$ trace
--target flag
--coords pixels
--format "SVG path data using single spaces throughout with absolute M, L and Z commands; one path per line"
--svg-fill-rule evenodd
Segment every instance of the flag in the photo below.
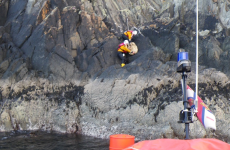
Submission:
M 199 120 L 207 130 L 207 128 L 212 128 L 212 129 L 216 130 L 216 119 L 214 115 L 203 101 L 199 96 L 197 96 L 198 102 L 198 109 L 197 116 Z M 194 103 L 195 97 L 196 96 L 194 91 L 187 85 L 187 98 L 188 102 L 191 107 L 194 107 Z

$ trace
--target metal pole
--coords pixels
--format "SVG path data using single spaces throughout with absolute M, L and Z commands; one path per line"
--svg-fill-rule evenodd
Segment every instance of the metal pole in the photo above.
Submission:
M 184 95 L 183 96 L 184 100 L 183 98 L 184 110 L 184 116 L 185 128 L 186 138 L 184 139 L 189 139 L 189 125 L 188 114 L 188 110 L 187 106 L 188 106 L 187 96 L 186 89 L 187 89 L 186 78 L 187 76 L 185 72 L 182 73 L 183 82 L 184 88 L 183 86 L 184 90 L 183 88 L 184 92 L 183 91 Z

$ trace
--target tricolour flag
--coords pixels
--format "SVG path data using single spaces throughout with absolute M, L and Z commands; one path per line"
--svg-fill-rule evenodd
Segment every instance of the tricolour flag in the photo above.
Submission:
M 211 128 L 215 130 L 216 130 L 216 119 L 214 115 L 210 110 L 199 96 L 197 96 L 198 102 L 198 109 L 197 116 L 199 120 L 207 130 L 207 128 Z M 194 91 L 187 85 L 187 99 L 188 101 L 190 106 L 193 106 L 194 104 L 195 96 L 196 96 Z

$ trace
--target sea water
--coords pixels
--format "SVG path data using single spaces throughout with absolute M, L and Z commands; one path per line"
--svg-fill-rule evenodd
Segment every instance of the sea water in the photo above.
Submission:
M 54 132 L 50 133 L 39 131 L 12 131 L 10 132 L 0 132 L 0 150 L 109 150 L 109 139 L 103 139 L 87 136 L 76 134 L 66 134 L 56 133 Z

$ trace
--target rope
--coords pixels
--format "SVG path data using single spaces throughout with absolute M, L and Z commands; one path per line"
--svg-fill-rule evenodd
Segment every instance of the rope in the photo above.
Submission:
M 127 17 L 127 28 L 129 31 L 128 19 Z

